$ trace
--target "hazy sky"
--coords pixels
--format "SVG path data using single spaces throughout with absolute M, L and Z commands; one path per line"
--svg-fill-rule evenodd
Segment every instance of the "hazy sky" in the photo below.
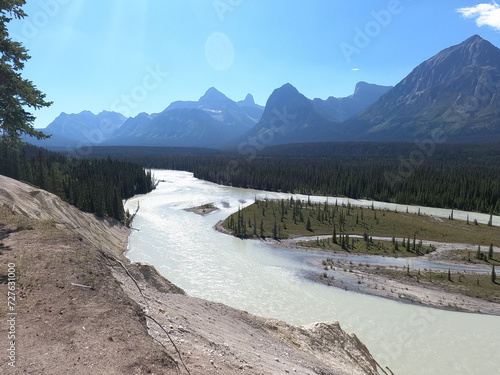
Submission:
M 441 50 L 478 34 L 500 48 L 500 8 L 497 3 L 465 0 L 355 0 L 38 0 L 29 0 L 25 8 L 28 18 L 10 23 L 11 36 L 29 48 L 32 59 L 25 65 L 24 76 L 34 82 L 54 103 L 52 107 L 34 112 L 37 117 L 35 127 L 44 127 L 62 112 L 73 113 L 89 110 L 97 113 L 103 110 L 114 110 L 129 116 L 144 112 L 152 113 L 163 111 L 173 100 L 197 100 L 212 85 L 234 100 L 242 100 L 248 92 L 253 94 L 257 103 L 263 105 L 273 90 L 288 82 L 309 98 L 351 95 L 358 81 L 394 86 L 419 64 Z

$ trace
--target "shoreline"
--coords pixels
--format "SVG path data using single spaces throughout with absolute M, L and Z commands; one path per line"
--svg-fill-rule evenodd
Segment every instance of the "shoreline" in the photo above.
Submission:
M 458 293 L 451 292 L 437 286 L 412 280 L 406 280 L 402 277 L 393 277 L 373 272 L 359 264 L 354 264 L 349 268 L 344 268 L 342 263 L 339 267 L 326 271 L 327 275 L 315 273 L 309 276 L 312 281 L 354 292 L 380 297 L 403 303 L 427 307 L 450 311 L 500 316 L 500 305 L 483 299 L 471 297 Z M 319 271 L 321 266 L 317 265 Z
M 374 260 L 388 258 L 383 256 L 340 252 L 336 251 L 327 251 L 320 248 L 300 246 L 296 243 L 298 239 L 276 240 L 265 238 L 264 242 L 277 249 L 291 251 L 302 254 L 304 259 L 300 260 L 312 266 L 317 270 L 309 272 L 309 280 L 356 293 L 360 293 L 404 303 L 450 311 L 500 316 L 500 303 L 497 303 L 448 290 L 441 286 L 424 280 L 425 276 L 438 276 L 439 271 L 427 270 L 422 274 L 420 270 L 411 270 L 410 276 L 404 276 L 405 267 L 375 262 L 371 264 L 365 261 L 368 257 Z M 439 256 L 449 244 L 443 243 L 443 247 L 430 254 L 419 257 L 399 258 L 407 261 L 420 260 L 432 261 L 440 264 L 443 268 L 465 266 L 470 266 L 455 260 L 446 260 Z M 223 219 L 214 225 L 214 229 L 228 235 L 234 235 L 222 226 Z M 488 274 L 488 268 L 480 265 L 473 265 L 483 269 L 485 271 L 477 274 L 483 276 Z M 326 259 L 332 259 L 332 263 L 325 264 Z M 311 254 L 310 258 L 306 254 Z M 415 274 L 412 278 L 411 274 Z

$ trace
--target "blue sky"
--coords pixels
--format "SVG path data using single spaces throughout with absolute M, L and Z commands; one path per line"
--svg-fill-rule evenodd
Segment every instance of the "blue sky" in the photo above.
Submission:
M 233 100 L 242 100 L 248 92 L 253 94 L 257 103 L 263 105 L 273 90 L 288 82 L 309 98 L 350 95 L 358 81 L 394 86 L 419 64 L 441 50 L 478 34 L 500 48 L 500 8 L 496 2 L 432 0 L 360 0 L 349 2 L 341 0 L 77 0 L 30 0 L 24 8 L 29 17 L 10 24 L 11 37 L 27 46 L 32 58 L 26 65 L 23 76 L 34 82 L 54 104 L 49 108 L 36 111 L 35 127 L 44 127 L 62 112 L 73 113 L 89 110 L 97 113 L 103 110 L 114 110 L 133 117 L 141 112 L 158 113 L 175 100 L 197 100 L 209 87 L 214 86 Z

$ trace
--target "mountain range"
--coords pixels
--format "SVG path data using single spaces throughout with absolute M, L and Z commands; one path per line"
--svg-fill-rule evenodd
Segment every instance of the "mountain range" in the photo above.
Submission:
M 237 103 L 227 97 L 212 86 L 198 101 L 177 101 L 172 103 L 161 113 L 150 115 L 143 113 L 133 118 L 127 119 L 120 128 L 116 130 L 112 137 L 103 143 L 109 145 L 165 146 L 186 147 L 220 147 L 250 130 L 259 120 L 264 108 L 254 103 L 253 97 L 249 94 L 245 100 Z
M 422 63 L 394 87 L 381 86 L 359 81 L 353 94 L 344 98 L 308 99 L 289 83 L 273 91 L 264 107 L 257 105 L 249 93 L 244 100 L 236 102 L 212 87 L 197 101 L 175 101 L 160 113 L 152 114 L 143 113 L 128 119 L 117 113 L 105 111 L 95 115 L 87 111 L 70 115 L 62 113 L 45 130 L 53 138 L 45 141 L 27 140 L 43 147 L 89 145 L 114 145 L 224 148 L 239 146 L 256 142 L 261 145 L 331 141 L 424 141 L 432 139 L 442 142 L 478 142 L 500 140 L 500 50 L 476 34 L 462 43 L 444 50 Z
M 392 87 L 374 85 L 359 81 L 353 95 L 343 98 L 330 97 L 326 100 L 318 99 L 311 100 L 306 97 L 290 84 L 286 84 L 274 91 L 268 99 L 262 116 L 258 124 L 248 132 L 240 142 L 256 143 L 270 145 L 292 143 L 315 142 L 343 140 L 344 136 L 340 124 L 341 122 L 354 116 L 374 103 L 385 93 L 389 91 Z

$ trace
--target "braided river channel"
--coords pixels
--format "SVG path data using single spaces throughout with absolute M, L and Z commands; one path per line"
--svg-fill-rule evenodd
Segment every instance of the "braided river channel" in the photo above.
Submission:
M 225 304 L 260 316 L 276 318 L 298 326 L 318 322 L 338 321 L 345 331 L 356 334 L 383 367 L 388 366 L 396 375 L 467 374 L 500 375 L 500 317 L 440 310 L 412 305 L 344 290 L 311 281 L 306 275 L 313 270 L 312 266 L 303 260 L 299 251 L 276 248 L 260 240 L 241 240 L 215 230 L 214 225 L 242 207 L 253 203 L 255 198 L 289 198 L 292 194 L 276 193 L 223 186 L 194 178 L 192 173 L 178 171 L 154 170 L 153 174 L 160 182 L 156 190 L 146 195 L 138 196 L 126 201 L 126 207 L 133 213 L 139 204 L 140 208 L 134 220 L 127 255 L 132 261 L 150 263 L 165 277 L 186 291 L 189 295 Z M 212 202 L 219 210 L 204 216 L 184 210 Z M 486 223 L 490 215 L 454 211 L 454 218 L 465 218 L 468 213 L 471 220 Z M 449 217 L 449 210 L 421 207 L 421 213 Z M 375 208 L 406 210 L 407 206 L 378 202 L 374 202 Z M 351 200 L 350 204 L 371 206 L 372 202 Z M 310 197 L 315 201 L 325 203 L 326 197 Z M 500 226 L 500 217 L 494 217 L 493 225 Z M 307 196 L 293 195 L 295 199 L 307 200 Z M 409 212 L 416 212 L 419 207 L 409 206 Z M 335 198 L 329 197 L 329 202 L 335 202 Z M 347 199 L 338 198 L 339 204 Z

